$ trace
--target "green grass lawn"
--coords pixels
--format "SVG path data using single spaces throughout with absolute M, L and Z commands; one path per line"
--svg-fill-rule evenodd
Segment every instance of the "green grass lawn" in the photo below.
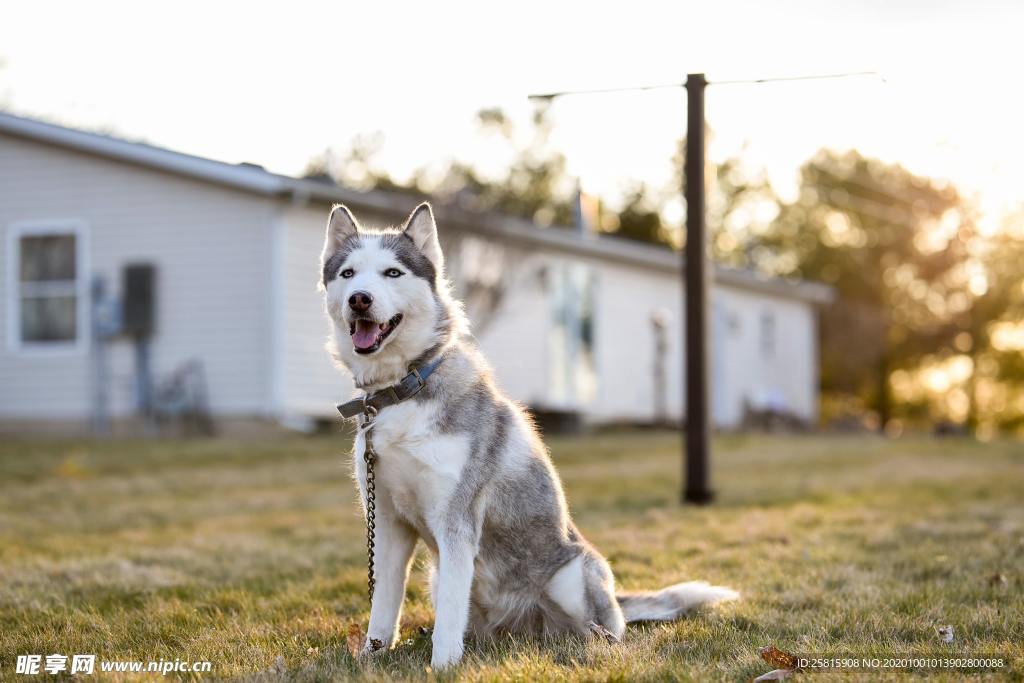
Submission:
M 652 588 L 697 577 L 739 589 L 742 601 L 699 612 L 675 624 L 631 627 L 623 643 L 507 641 L 470 644 L 463 665 L 437 677 L 479 680 L 750 679 L 772 668 L 759 659 L 758 648 L 768 644 L 801 653 L 998 653 L 1011 661 L 1000 677 L 1024 677 L 1024 446 L 1007 441 L 983 445 L 961 440 L 750 436 L 717 439 L 713 463 L 717 503 L 701 509 L 677 505 L 680 463 L 678 434 L 620 433 L 550 441 L 578 527 L 607 555 L 624 589 Z M 260 671 L 308 680 L 363 676 L 372 680 L 429 676 L 429 638 L 418 631 L 432 622 L 420 558 L 410 584 L 400 646 L 361 668 L 345 648 L 348 625 L 366 623 L 364 532 L 341 436 L 246 442 L 222 440 L 186 442 L 6 442 L 0 445 L 0 677 L 31 680 L 13 673 L 16 654 L 97 654 L 99 660 L 210 660 L 216 677 L 249 677 Z M 942 645 L 934 629 L 947 624 L 954 627 L 954 643 Z

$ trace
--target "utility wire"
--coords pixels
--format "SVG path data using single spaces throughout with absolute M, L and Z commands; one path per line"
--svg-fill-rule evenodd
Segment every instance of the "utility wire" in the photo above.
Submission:
M 916 200 L 910 197 L 889 193 L 882 189 L 877 185 L 871 185 L 843 175 L 841 171 L 836 170 L 820 163 L 812 161 L 809 166 L 839 181 L 856 187 L 873 194 L 881 196 L 895 204 L 912 207 Z M 885 203 L 865 197 L 859 197 L 866 201 L 872 201 L 881 205 Z
M 749 84 L 757 84 L 779 82 L 833 79 L 857 77 L 877 76 L 883 83 L 887 83 L 884 75 L 876 71 L 857 71 L 855 72 L 849 72 L 814 75 L 808 75 L 784 77 L 778 77 L 755 79 L 726 80 L 720 81 L 709 81 L 707 85 L 726 85 Z
M 848 194 L 846 198 L 830 194 L 821 198 L 819 204 L 830 205 L 834 208 L 844 209 L 863 214 L 888 224 L 913 229 L 920 227 L 920 222 L 915 220 L 913 214 L 882 203 Z
M 876 71 L 856 71 L 839 73 L 766 78 L 714 81 L 708 81 L 705 85 L 727 85 L 760 84 L 780 82 L 833 79 L 856 77 L 877 76 L 883 82 L 887 82 L 883 75 Z M 686 87 L 685 82 L 670 83 L 620 87 L 563 91 L 529 95 L 528 99 L 539 100 L 551 100 L 558 97 L 567 96 L 644 91 L 662 89 Z
M 686 87 L 684 82 L 673 83 L 622 87 L 565 91 L 540 94 L 533 94 L 528 96 L 529 99 L 538 100 L 549 100 L 564 96 L 602 94 L 625 92 L 646 91 L 651 90 Z

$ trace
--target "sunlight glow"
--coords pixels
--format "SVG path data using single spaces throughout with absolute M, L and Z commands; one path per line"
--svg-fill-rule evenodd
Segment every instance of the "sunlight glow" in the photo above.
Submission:
M 383 132 L 381 163 L 397 178 L 452 157 L 473 161 L 487 176 L 505 167 L 500 147 L 477 136 L 473 116 L 482 107 L 501 107 L 518 126 L 530 121 L 529 92 L 682 81 L 687 71 L 705 71 L 710 81 L 876 69 L 886 80 L 872 78 L 711 87 L 707 96 L 711 161 L 742 155 L 745 167 L 764 170 L 784 200 L 795 199 L 798 167 L 821 147 L 852 149 L 956 185 L 980 204 L 979 231 L 988 235 L 1000 229 L 1000 217 L 1022 202 L 1024 91 L 1016 87 L 1020 25 L 1024 22 L 1024 5 L 960 3 L 908 10 L 898 4 L 798 2 L 783 14 L 767 3 L 730 2 L 689 5 L 643 1 L 604 11 L 581 2 L 550 3 L 528 0 L 503 13 L 500 31 L 486 5 L 335 3 L 300 0 L 283 9 L 245 6 L 245 31 L 238 30 L 238 7 L 232 3 L 182 2 L 162 10 L 123 0 L 92 3 L 22 3 L 9 8 L 0 27 L 0 108 L 127 136 L 230 162 L 252 161 L 294 175 L 326 148 L 344 149 L 356 134 Z M 613 199 L 630 180 L 671 187 L 676 173 L 672 158 L 686 125 L 682 90 L 669 90 L 566 98 L 555 103 L 552 143 L 566 154 L 569 169 L 593 193 Z M 955 222 L 942 220 L 932 248 Z M 680 26 L 700 26 L 680 41 Z M 680 223 L 683 214 L 674 206 L 670 219 Z M 955 88 L 969 81 L 969 94 Z
M 991 342 L 993 347 L 999 351 L 1020 351 L 1024 352 L 1024 323 L 1020 322 L 1015 323 L 1003 322 L 992 325 L 991 334 Z

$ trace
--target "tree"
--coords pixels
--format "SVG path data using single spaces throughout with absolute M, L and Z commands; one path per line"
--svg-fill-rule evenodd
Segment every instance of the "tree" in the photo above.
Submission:
M 744 170 L 741 158 L 731 157 L 713 168 L 714 180 L 708 194 L 707 207 L 708 211 L 707 220 L 711 230 L 710 248 L 712 258 L 718 263 L 739 268 L 749 268 L 756 266 L 752 251 L 758 243 L 758 237 L 769 229 L 773 220 L 778 216 L 780 203 L 763 170 L 752 172 Z M 682 142 L 679 158 L 682 164 Z
M 304 174 L 305 177 L 338 184 L 358 190 L 378 189 L 397 192 L 412 192 L 416 190 L 415 182 L 411 184 L 396 182 L 379 163 L 378 156 L 384 143 L 384 134 L 378 133 L 358 135 L 352 141 L 348 149 L 341 155 L 329 149 L 309 161 Z
M 552 125 L 547 104 L 539 104 L 534 112 L 531 129 L 521 137 L 514 124 L 501 109 L 484 109 L 477 113 L 481 136 L 498 138 L 511 152 L 512 161 L 503 177 L 486 179 L 470 163 L 452 160 L 439 182 L 422 190 L 452 198 L 459 203 L 475 210 L 492 210 L 529 219 L 543 225 L 571 225 L 575 219 L 574 207 L 576 183 L 567 173 L 565 157 L 550 146 Z
M 970 246 L 970 257 L 965 263 L 963 276 L 973 297 L 970 308 L 958 315 L 955 322 L 962 335 L 960 345 L 971 360 L 972 373 L 967 393 L 969 400 L 968 425 L 973 429 L 983 426 L 1019 431 L 1024 427 L 1024 365 L 1024 290 L 1024 206 L 1016 212 L 1005 217 L 998 231 L 986 239 L 976 239 Z
M 768 226 L 778 212 L 778 200 L 764 172 L 745 169 L 740 158 L 733 157 L 710 167 L 712 181 L 708 183 L 707 221 L 711 235 L 711 256 L 718 263 L 738 267 L 751 266 L 747 253 L 752 243 L 751 239 Z M 682 170 L 685 144 L 684 137 L 678 143 L 671 163 L 674 170 L 671 181 L 665 186 L 658 188 L 639 181 L 632 182 L 624 188 L 622 203 L 612 223 L 615 227 L 611 232 L 617 236 L 644 242 L 681 248 L 686 240 L 682 224 L 673 224 L 665 219 L 666 209 L 670 202 L 680 200 L 684 182 Z
M 755 240 L 757 245 L 749 251 L 750 264 L 769 273 L 821 281 L 834 285 L 839 299 L 822 317 L 822 390 L 860 394 L 877 413 L 882 429 L 894 414 L 889 377 L 894 368 L 910 366 L 926 352 L 949 344 L 956 331 L 954 317 L 970 307 L 961 270 L 974 229 L 956 189 L 913 175 L 901 167 L 867 159 L 854 152 L 839 154 L 823 150 L 802 167 L 800 199 L 782 206 L 777 220 Z
M 666 224 L 661 215 L 662 200 L 661 195 L 643 183 L 635 183 L 626 189 L 623 205 L 617 213 L 613 222 L 614 228 L 611 232 L 617 236 L 646 243 L 668 245 L 678 242 L 674 230 Z

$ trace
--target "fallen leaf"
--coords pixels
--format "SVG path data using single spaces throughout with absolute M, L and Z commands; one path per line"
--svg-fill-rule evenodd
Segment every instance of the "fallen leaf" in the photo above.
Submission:
M 314 657 L 319 656 L 319 648 L 317 647 L 309 647 L 307 650 L 307 655 L 314 656 Z
M 938 627 L 937 630 L 938 635 L 943 642 L 948 644 L 953 642 L 954 638 L 954 633 L 953 628 L 950 624 L 946 626 Z
M 762 659 L 770 664 L 783 669 L 796 669 L 798 661 L 795 656 L 779 649 L 774 646 L 770 645 L 759 649 L 759 653 Z
M 347 648 L 353 658 L 358 658 L 364 642 L 364 636 L 360 625 L 356 623 L 351 623 L 348 628 L 347 637 Z
M 781 680 L 788 678 L 800 670 L 797 667 L 798 661 L 795 656 L 772 645 L 761 647 L 758 651 L 763 660 L 777 668 L 762 675 L 754 679 L 755 683 L 762 681 Z

